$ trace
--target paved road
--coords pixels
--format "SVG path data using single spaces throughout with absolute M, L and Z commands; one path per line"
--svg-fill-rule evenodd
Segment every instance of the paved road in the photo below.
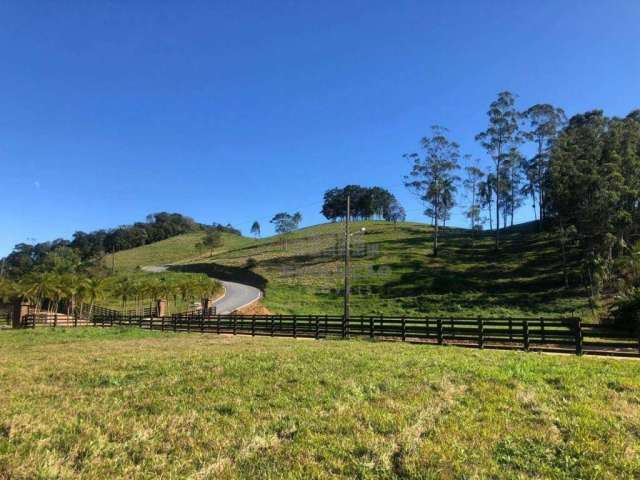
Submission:
M 224 281 L 219 280 L 226 290 L 225 296 L 214 304 L 217 314 L 228 314 L 239 308 L 245 306 L 258 300 L 262 295 L 260 290 L 254 287 L 234 282 Z
M 216 308 L 217 313 L 222 314 L 229 314 L 235 310 L 257 301 L 262 295 L 260 290 L 251 286 L 233 282 L 218 280 L 225 288 L 225 296 L 213 304 Z M 169 267 L 165 265 L 159 266 L 148 266 L 142 267 L 142 271 L 149 272 L 158 273 L 166 271 Z

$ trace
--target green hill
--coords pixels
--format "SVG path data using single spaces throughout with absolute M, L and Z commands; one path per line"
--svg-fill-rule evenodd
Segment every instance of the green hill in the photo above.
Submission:
M 417 223 L 403 223 L 396 226 L 385 222 L 367 221 L 353 224 L 352 302 L 352 315 L 396 314 L 401 315 L 443 314 L 547 316 L 566 315 L 587 311 L 588 301 L 580 289 L 564 289 L 560 254 L 556 239 L 526 226 L 507 230 L 503 236 L 503 247 L 499 253 L 494 252 L 492 237 L 486 233 L 473 243 L 468 230 L 448 229 L 443 232 L 440 257 L 431 256 L 431 226 Z M 342 312 L 343 258 L 344 224 L 331 223 L 305 228 L 289 235 L 286 241 L 280 236 L 256 240 L 232 235 L 224 235 L 225 244 L 211 256 L 198 254 L 195 245 L 202 234 L 189 234 L 115 254 L 116 269 L 131 270 L 138 267 L 171 263 L 174 270 L 206 273 L 212 276 L 251 283 L 265 290 L 264 304 L 275 313 L 295 313 L 336 314 Z M 248 259 L 253 259 L 251 269 L 246 268 Z

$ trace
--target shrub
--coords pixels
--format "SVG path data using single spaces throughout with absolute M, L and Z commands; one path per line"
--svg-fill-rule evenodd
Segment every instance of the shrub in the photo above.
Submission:
M 612 312 L 616 325 L 625 328 L 632 329 L 637 332 L 640 331 L 640 287 L 636 287 L 629 290 L 622 295 L 616 298 L 612 308 Z
M 258 263 L 254 258 L 250 257 L 246 260 L 245 264 L 245 268 L 249 270 L 250 270 L 254 269 L 257 265 Z

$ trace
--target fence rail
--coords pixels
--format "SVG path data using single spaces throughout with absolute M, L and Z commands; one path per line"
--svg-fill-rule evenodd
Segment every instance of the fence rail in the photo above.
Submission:
M 347 323 L 342 316 L 328 315 L 222 315 L 184 314 L 159 317 L 140 315 L 124 315 L 112 313 L 108 315 L 95 314 L 91 320 L 83 323 L 99 327 L 132 326 L 152 330 L 262 336 L 278 336 L 315 339 L 361 337 L 374 339 L 455 345 L 484 348 L 518 349 L 544 351 L 571 352 L 578 354 L 594 354 L 628 356 L 640 356 L 640 337 L 633 332 L 620 330 L 611 326 L 583 323 L 577 318 L 513 318 L 405 317 L 369 316 L 352 317 Z M 55 321 L 32 314 L 25 317 L 24 327 L 40 325 L 63 326 L 59 318 Z M 67 318 L 66 326 L 71 326 Z
M 22 318 L 22 326 L 26 328 L 33 328 L 37 326 L 66 327 L 70 327 L 94 325 L 94 323 L 85 318 L 80 317 L 77 315 L 69 315 L 57 313 L 42 312 L 38 313 L 30 313 Z

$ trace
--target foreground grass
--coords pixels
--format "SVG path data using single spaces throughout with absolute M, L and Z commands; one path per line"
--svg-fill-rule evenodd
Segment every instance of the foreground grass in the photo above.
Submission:
M 640 470 L 640 362 L 469 350 L 459 348 L 356 341 L 321 341 L 147 332 L 136 330 L 80 329 L 0 332 L 0 478 L 488 478 L 639 478 Z

